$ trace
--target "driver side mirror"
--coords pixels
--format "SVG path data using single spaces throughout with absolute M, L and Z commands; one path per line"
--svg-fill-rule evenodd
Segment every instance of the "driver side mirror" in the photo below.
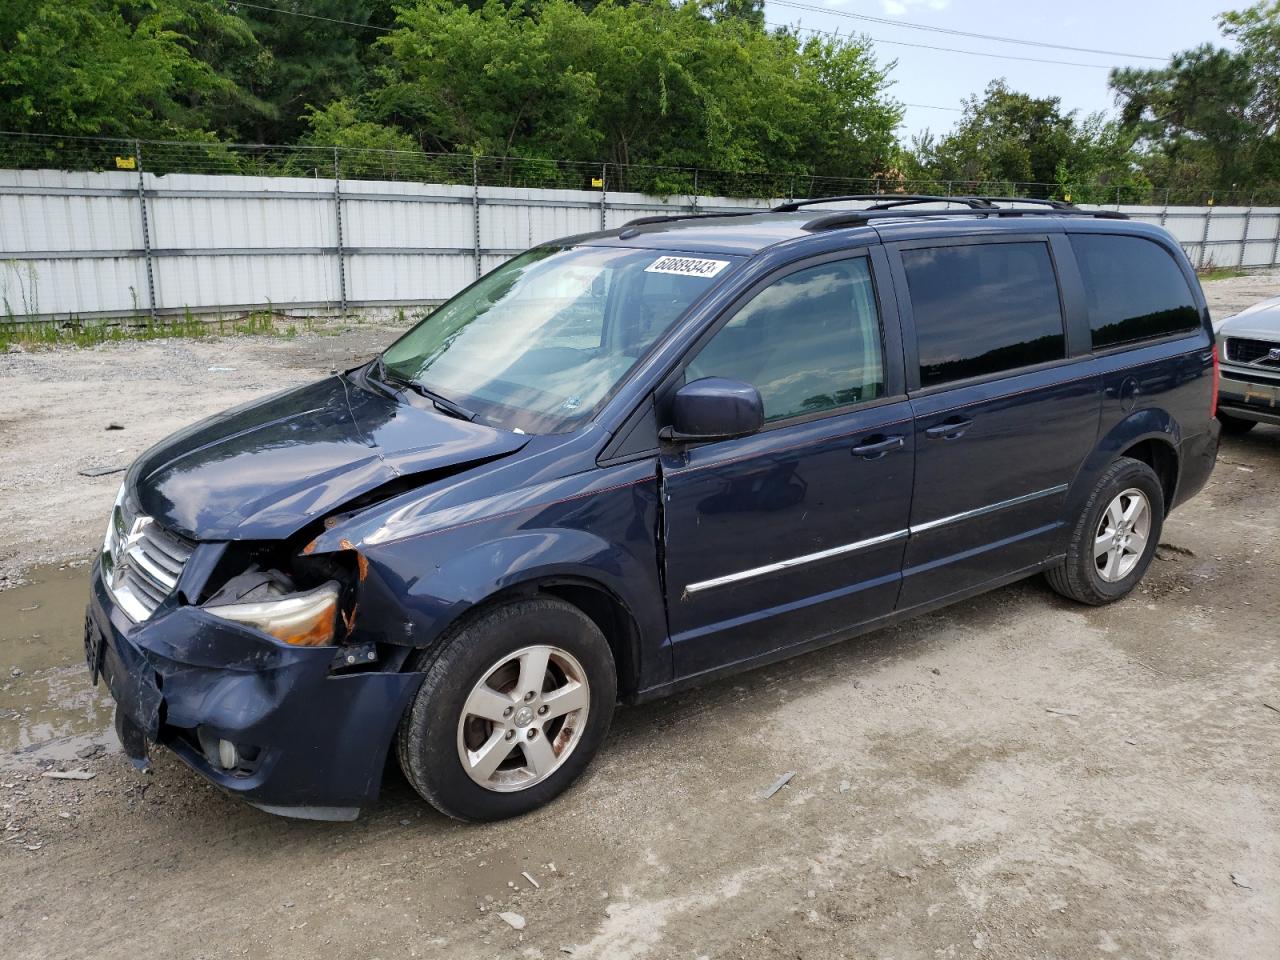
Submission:
M 732 438 L 756 433 L 764 424 L 763 402 L 757 388 L 745 382 L 715 377 L 708 377 L 687 383 L 676 392 L 672 405 L 672 425 L 661 428 L 659 438 L 670 441 L 702 441 Z

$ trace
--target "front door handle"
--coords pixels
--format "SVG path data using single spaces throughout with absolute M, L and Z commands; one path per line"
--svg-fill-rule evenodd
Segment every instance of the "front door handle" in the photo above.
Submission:
M 872 459 L 880 458 L 890 451 L 903 446 L 905 442 L 904 437 L 900 435 L 883 436 L 875 435 L 851 449 L 852 455 Z
M 952 417 L 938 424 L 925 429 L 925 433 L 929 438 L 938 439 L 954 439 L 962 436 L 969 426 L 973 424 L 973 419 L 960 417 Z

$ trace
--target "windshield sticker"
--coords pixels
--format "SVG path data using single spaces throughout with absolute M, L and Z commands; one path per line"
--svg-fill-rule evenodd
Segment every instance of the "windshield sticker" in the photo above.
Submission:
M 646 268 L 644 272 L 704 277 L 710 278 L 715 276 L 730 263 L 722 260 L 693 258 L 677 256 L 662 256 Z

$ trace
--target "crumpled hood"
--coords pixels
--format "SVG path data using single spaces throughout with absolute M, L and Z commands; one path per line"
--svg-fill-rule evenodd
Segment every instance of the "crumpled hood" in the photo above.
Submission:
M 529 437 L 460 420 L 398 400 L 343 376 L 333 376 L 217 415 L 175 434 L 146 452 L 130 471 L 130 481 L 142 511 L 167 528 L 197 540 L 277 539 L 289 536 L 310 521 L 383 484 L 409 475 L 457 472 L 468 465 L 522 449 Z

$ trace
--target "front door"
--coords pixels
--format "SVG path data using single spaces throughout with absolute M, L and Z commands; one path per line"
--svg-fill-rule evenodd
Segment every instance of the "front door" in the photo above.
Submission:
M 869 255 L 863 254 L 796 268 L 759 285 L 696 350 L 684 368 L 684 382 L 714 375 L 752 383 L 762 395 L 767 426 L 752 436 L 691 446 L 667 446 L 662 453 L 665 576 L 676 676 L 686 677 L 767 656 L 785 647 L 829 636 L 893 611 L 908 525 L 914 444 L 910 407 L 902 391 L 900 347 L 894 330 L 888 349 Z

